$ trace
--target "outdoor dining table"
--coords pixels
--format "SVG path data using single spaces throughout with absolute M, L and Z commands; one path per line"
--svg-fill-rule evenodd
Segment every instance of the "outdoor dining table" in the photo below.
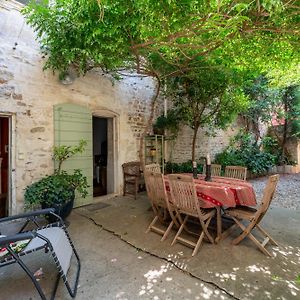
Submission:
M 221 239 L 222 229 L 221 211 L 221 207 L 251 206 L 256 206 L 256 198 L 254 190 L 252 184 L 248 182 L 241 180 L 232 178 L 216 176 L 212 176 L 210 181 L 205 181 L 204 175 L 198 175 L 198 178 L 194 180 L 198 199 L 202 208 L 217 208 L 217 232 L 216 243 Z M 168 197 L 171 197 L 170 192 L 168 178 L 165 174 L 164 179 Z

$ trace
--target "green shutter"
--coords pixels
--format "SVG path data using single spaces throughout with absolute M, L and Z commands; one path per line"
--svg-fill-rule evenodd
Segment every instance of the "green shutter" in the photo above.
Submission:
M 93 202 L 93 169 L 92 146 L 92 114 L 88 108 L 77 105 L 65 103 L 54 106 L 54 143 L 56 146 L 63 145 L 77 145 L 81 139 L 85 140 L 87 143 L 85 150 L 82 154 L 78 154 L 64 162 L 63 161 L 62 169 L 71 173 L 75 169 L 81 169 L 83 173 L 87 178 L 89 186 L 88 190 L 88 194 L 86 198 L 83 198 L 76 194 L 75 207 L 85 205 Z

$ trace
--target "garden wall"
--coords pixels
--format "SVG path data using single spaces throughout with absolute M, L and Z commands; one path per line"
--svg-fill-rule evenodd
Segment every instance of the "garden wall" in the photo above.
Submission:
M 202 156 L 206 156 L 209 152 L 212 160 L 213 160 L 216 154 L 220 152 L 229 145 L 230 138 L 237 134 L 240 127 L 235 123 L 228 127 L 226 131 L 220 130 L 216 130 L 214 137 L 209 137 L 205 134 L 205 130 L 200 129 L 197 136 L 196 151 L 196 158 L 198 159 Z M 191 159 L 192 147 L 192 141 L 193 131 L 190 127 L 184 126 L 180 131 L 176 140 L 168 142 L 167 160 L 177 163 L 181 163 Z

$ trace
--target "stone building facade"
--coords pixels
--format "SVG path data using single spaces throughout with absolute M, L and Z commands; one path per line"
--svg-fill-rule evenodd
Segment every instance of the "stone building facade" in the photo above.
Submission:
M 64 85 L 58 80 L 58 76 L 51 71 L 43 71 L 44 60 L 39 51 L 39 46 L 35 39 L 33 31 L 26 24 L 20 13 L 21 5 L 15 1 L 0 1 L 0 117 L 8 117 L 10 121 L 10 193 L 9 214 L 21 212 L 24 204 L 23 197 L 25 187 L 45 175 L 53 172 L 53 163 L 52 156 L 54 141 L 53 107 L 58 104 L 67 103 L 75 104 L 91 111 L 92 115 L 114 119 L 114 142 L 115 152 L 114 175 L 117 179 L 113 192 L 119 194 L 122 184 L 122 173 L 121 166 L 124 162 L 138 159 L 139 137 L 145 126 L 145 121 L 148 117 L 151 97 L 153 93 L 154 82 L 146 78 L 128 77 L 114 83 L 99 71 L 91 71 L 84 77 L 75 79 L 72 84 Z
M 111 79 L 104 75 L 98 70 L 91 71 L 83 77 L 75 79 L 72 84 L 65 85 L 58 80 L 58 76 L 49 70 L 43 71 L 45 60 L 41 55 L 32 29 L 27 26 L 20 12 L 21 4 L 13 0 L 5 1 L 0 0 L 0 118 L 9 118 L 9 185 L 7 214 L 13 214 L 21 212 L 24 206 L 24 190 L 28 185 L 42 177 L 53 172 L 53 162 L 52 157 L 54 142 L 54 107 L 66 103 L 74 105 L 90 112 L 92 116 L 106 118 L 112 121 L 110 129 L 111 133 L 113 153 L 111 169 L 108 177 L 114 178 L 114 183 L 110 190 L 111 194 L 120 194 L 122 187 L 122 163 L 138 159 L 139 138 L 145 127 L 146 121 L 149 115 L 150 103 L 154 90 L 154 82 L 149 78 L 126 77 L 122 80 L 112 83 Z M 191 158 L 191 151 L 192 131 L 188 128 L 183 128 L 174 144 L 169 141 L 166 159 L 171 159 L 175 162 L 182 162 Z M 200 131 L 197 146 L 197 156 L 205 155 L 208 151 L 213 155 L 228 145 L 229 137 L 235 133 L 235 129 L 231 128 L 226 132 L 218 131 L 216 138 L 208 138 Z

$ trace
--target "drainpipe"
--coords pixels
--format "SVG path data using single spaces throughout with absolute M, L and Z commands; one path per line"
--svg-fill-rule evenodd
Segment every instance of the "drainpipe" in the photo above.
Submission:
M 164 115 L 166 118 L 167 114 L 167 108 L 168 110 L 167 104 L 166 89 L 166 83 L 164 86 Z M 166 161 L 167 156 L 168 152 L 167 142 L 168 141 L 164 140 L 164 151 L 163 156 L 164 154 L 164 160 Z M 166 132 L 163 133 L 166 134 Z

